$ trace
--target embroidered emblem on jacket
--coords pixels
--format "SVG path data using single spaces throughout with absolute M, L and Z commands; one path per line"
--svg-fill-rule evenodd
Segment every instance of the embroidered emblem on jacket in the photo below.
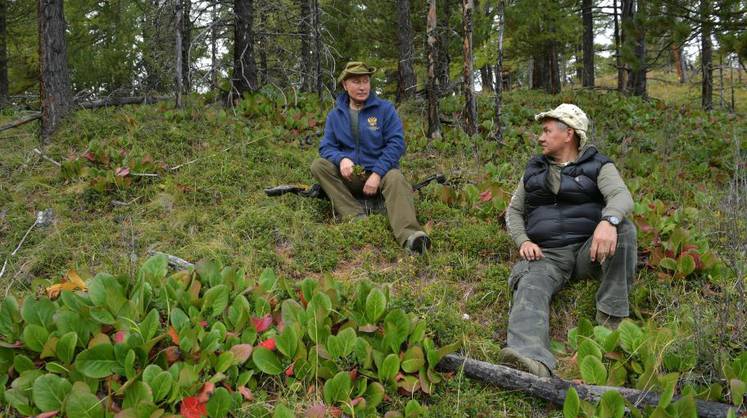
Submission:
M 377 121 L 378 121 L 376 117 L 372 116 L 367 119 L 370 129 L 376 130 L 377 128 L 378 130 Z

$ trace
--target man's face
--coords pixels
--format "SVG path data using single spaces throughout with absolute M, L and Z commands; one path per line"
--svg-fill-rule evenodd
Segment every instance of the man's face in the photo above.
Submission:
M 542 122 L 542 133 L 538 141 L 539 144 L 542 148 L 542 154 L 549 157 L 557 157 L 565 147 L 569 144 L 573 145 L 573 130 L 569 128 L 563 128 L 553 119 L 547 119 Z
M 357 102 L 364 102 L 368 97 L 370 93 L 370 79 L 369 75 L 355 75 L 357 76 L 352 76 L 343 81 L 343 86 L 345 90 L 352 99 Z

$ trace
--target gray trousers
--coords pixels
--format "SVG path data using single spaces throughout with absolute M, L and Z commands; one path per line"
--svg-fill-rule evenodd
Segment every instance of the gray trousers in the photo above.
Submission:
M 609 315 L 626 318 L 629 314 L 629 293 L 634 279 L 637 256 L 636 227 L 626 219 L 618 227 L 617 245 L 614 255 L 602 264 L 590 261 L 591 236 L 586 242 L 555 248 L 542 248 L 544 259 L 532 261 L 522 260 L 514 266 L 509 277 L 509 288 L 513 292 L 512 305 L 509 318 L 507 346 L 516 350 L 520 354 L 543 363 L 551 370 L 555 368 L 556 360 L 550 351 L 549 326 L 549 307 L 552 296 L 572 277 L 581 279 L 590 277 L 600 280 L 600 285 L 596 295 L 596 308 Z

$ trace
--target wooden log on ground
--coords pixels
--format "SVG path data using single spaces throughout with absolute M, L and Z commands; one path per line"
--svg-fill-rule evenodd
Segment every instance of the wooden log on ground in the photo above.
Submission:
M 85 109 L 94 109 L 111 106 L 117 106 L 133 104 L 152 104 L 164 100 L 170 99 L 170 97 L 164 96 L 155 96 L 151 97 L 127 97 L 109 98 L 76 104 L 78 105 L 76 106 Z M 4 125 L 0 126 L 0 132 L 10 129 L 18 127 L 27 123 L 41 118 L 41 112 L 36 112 Z
M 541 378 L 525 372 L 508 367 L 471 359 L 451 354 L 444 357 L 438 366 L 438 370 L 456 372 L 462 369 L 467 376 L 487 383 L 494 384 L 509 390 L 519 390 L 531 395 L 557 404 L 562 405 L 565 399 L 567 390 L 571 385 L 575 388 L 580 398 L 592 402 L 598 402 L 600 398 L 605 392 L 613 390 L 618 391 L 623 397 L 634 405 L 641 407 L 648 405 L 656 406 L 660 398 L 659 394 L 652 392 L 646 392 L 628 388 L 588 385 L 567 381 L 556 377 L 548 378 Z M 717 402 L 696 400 L 697 413 L 700 417 L 715 418 L 725 417 L 731 406 Z M 673 400 L 680 399 L 676 395 Z
M 168 254 L 152 250 L 147 253 L 152 256 L 158 255 L 162 255 L 167 256 L 168 264 L 173 267 L 182 270 L 189 270 L 190 268 L 194 268 L 194 264 L 178 257 Z

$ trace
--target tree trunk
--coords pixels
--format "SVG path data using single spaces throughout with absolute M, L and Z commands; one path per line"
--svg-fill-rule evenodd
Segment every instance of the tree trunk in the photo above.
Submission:
M 7 11 L 8 7 L 7 0 L 0 0 L 0 108 L 2 108 L 7 101 L 9 92 L 7 49 Z
M 300 69 L 301 73 L 300 90 L 303 92 L 309 92 L 313 90 L 312 74 L 313 68 L 311 60 L 312 57 L 310 48 L 311 26 L 310 22 L 313 20 L 309 3 L 309 0 L 299 0 L 300 16 L 299 22 L 300 44 Z
M 269 47 L 266 36 L 263 35 L 258 38 L 259 54 L 259 85 L 266 85 L 269 81 L 269 73 L 267 55 L 267 51 Z M 260 9 L 259 15 L 260 25 L 260 31 L 266 32 L 266 27 L 267 13 L 264 9 Z
M 191 46 L 192 24 L 190 14 L 191 16 L 191 0 L 182 0 L 182 23 L 181 27 L 182 37 L 182 87 L 183 91 L 190 91 L 191 87 Z
M 635 0 L 621 0 L 621 18 L 620 49 L 622 52 L 623 46 L 628 45 L 632 40 L 634 25 L 633 21 L 635 6 Z M 625 72 L 622 89 L 619 90 L 626 93 L 632 86 L 632 68 L 626 63 L 622 63 L 622 54 L 621 57 L 621 62 Z
M 713 109 L 712 97 L 713 93 L 713 80 L 712 57 L 712 42 L 711 38 L 712 32 L 712 25 L 710 21 L 710 0 L 701 0 L 700 11 L 700 16 L 702 21 L 701 38 L 701 58 L 702 74 L 701 97 L 701 103 L 704 110 L 709 111 Z
M 64 19 L 63 0 L 39 0 L 38 5 L 39 48 L 40 64 L 40 94 L 42 110 L 42 139 L 47 142 L 64 117 L 70 112 L 72 105 L 71 82 L 68 68 L 65 35 L 65 28 L 66 24 Z
M 582 7 L 583 35 L 583 87 L 589 88 L 593 88 L 595 83 L 594 64 L 594 41 L 593 18 L 592 10 L 593 4 L 593 0 L 582 0 Z
M 211 10 L 211 59 L 210 80 L 211 90 L 218 90 L 217 71 L 217 47 L 218 27 L 217 23 L 218 17 L 217 8 L 217 4 L 213 2 Z
M 505 0 L 499 0 L 498 5 L 498 19 L 499 27 L 498 40 L 497 63 L 495 69 L 495 112 L 493 121 L 494 121 L 494 138 L 498 143 L 503 142 L 503 133 L 501 121 L 502 103 L 503 79 L 502 80 L 503 64 L 503 39 L 505 24 Z
M 483 91 L 490 92 L 494 91 L 492 77 L 492 73 L 491 66 L 486 64 L 480 68 L 481 84 Z
M 619 19 L 618 14 L 618 4 L 617 0 L 613 0 L 614 35 L 615 53 L 615 62 L 617 69 L 617 90 L 622 93 L 624 91 L 625 79 L 625 74 L 621 59 L 621 36 Z
M 452 0 L 443 0 L 443 10 L 438 21 L 437 37 L 436 72 L 436 76 L 438 80 L 439 89 L 439 95 L 445 94 L 450 82 L 449 67 L 451 61 L 449 51 L 449 41 L 451 37 L 450 19 L 451 15 Z
M 463 49 L 464 62 L 463 67 L 463 77 L 465 104 L 464 115 L 465 132 L 470 135 L 477 134 L 477 125 L 476 102 L 474 92 L 474 80 L 473 61 L 472 40 L 473 22 L 474 0 L 463 0 L 463 26 L 464 30 Z
M 182 0 L 177 0 L 175 3 L 175 55 L 176 59 L 175 68 L 175 102 L 177 108 L 182 108 L 183 75 L 183 67 L 182 62 L 183 56 L 182 33 Z
M 397 102 L 413 97 L 417 88 L 417 81 L 415 73 L 413 69 L 414 53 L 412 27 L 410 17 L 410 4 L 409 0 L 397 0 L 398 32 L 397 30 L 399 51 L 398 78 Z
M 246 92 L 254 91 L 258 88 L 257 77 L 257 72 L 254 57 L 254 50 L 253 19 L 254 15 L 253 0 L 234 0 L 235 25 L 234 34 L 234 72 L 232 82 L 234 93 L 241 97 Z
M 532 58 L 531 73 L 531 88 L 537 90 L 544 89 L 547 83 L 546 82 L 547 78 L 549 77 L 547 69 L 547 58 L 543 55 L 536 55 Z
M 634 26 L 634 49 L 635 61 L 632 66 L 629 84 L 630 89 L 635 96 L 646 97 L 647 93 L 646 80 L 647 67 L 645 37 L 646 30 L 644 25 L 641 21 L 646 9 L 644 5 L 644 0 L 636 0 L 637 6 L 633 12 L 634 16 L 633 22 Z
M 683 59 L 682 54 L 682 47 L 674 43 L 673 43 L 671 47 L 673 63 L 673 66 L 677 75 L 680 84 L 684 84 L 686 82 L 686 78 Z
M 548 61 L 547 64 L 547 69 L 549 72 L 548 77 L 546 80 L 547 84 L 545 90 L 551 94 L 558 94 L 561 90 L 560 77 L 558 53 L 558 41 L 550 41 L 546 57 Z
M 437 0 L 429 0 L 429 8 L 427 18 L 427 30 L 428 72 L 427 87 L 428 109 L 428 139 L 441 139 L 438 103 L 439 92 L 436 87 L 437 81 L 436 67 L 437 41 L 436 26 L 437 28 L 436 5 Z
M 315 76 L 315 88 L 320 102 L 322 98 L 323 80 L 323 76 L 321 66 L 321 54 L 322 50 L 321 39 L 321 21 L 320 23 L 321 12 L 319 4 L 319 0 L 313 0 L 312 7 L 313 5 L 312 13 L 313 17 L 312 24 L 314 39 Z

